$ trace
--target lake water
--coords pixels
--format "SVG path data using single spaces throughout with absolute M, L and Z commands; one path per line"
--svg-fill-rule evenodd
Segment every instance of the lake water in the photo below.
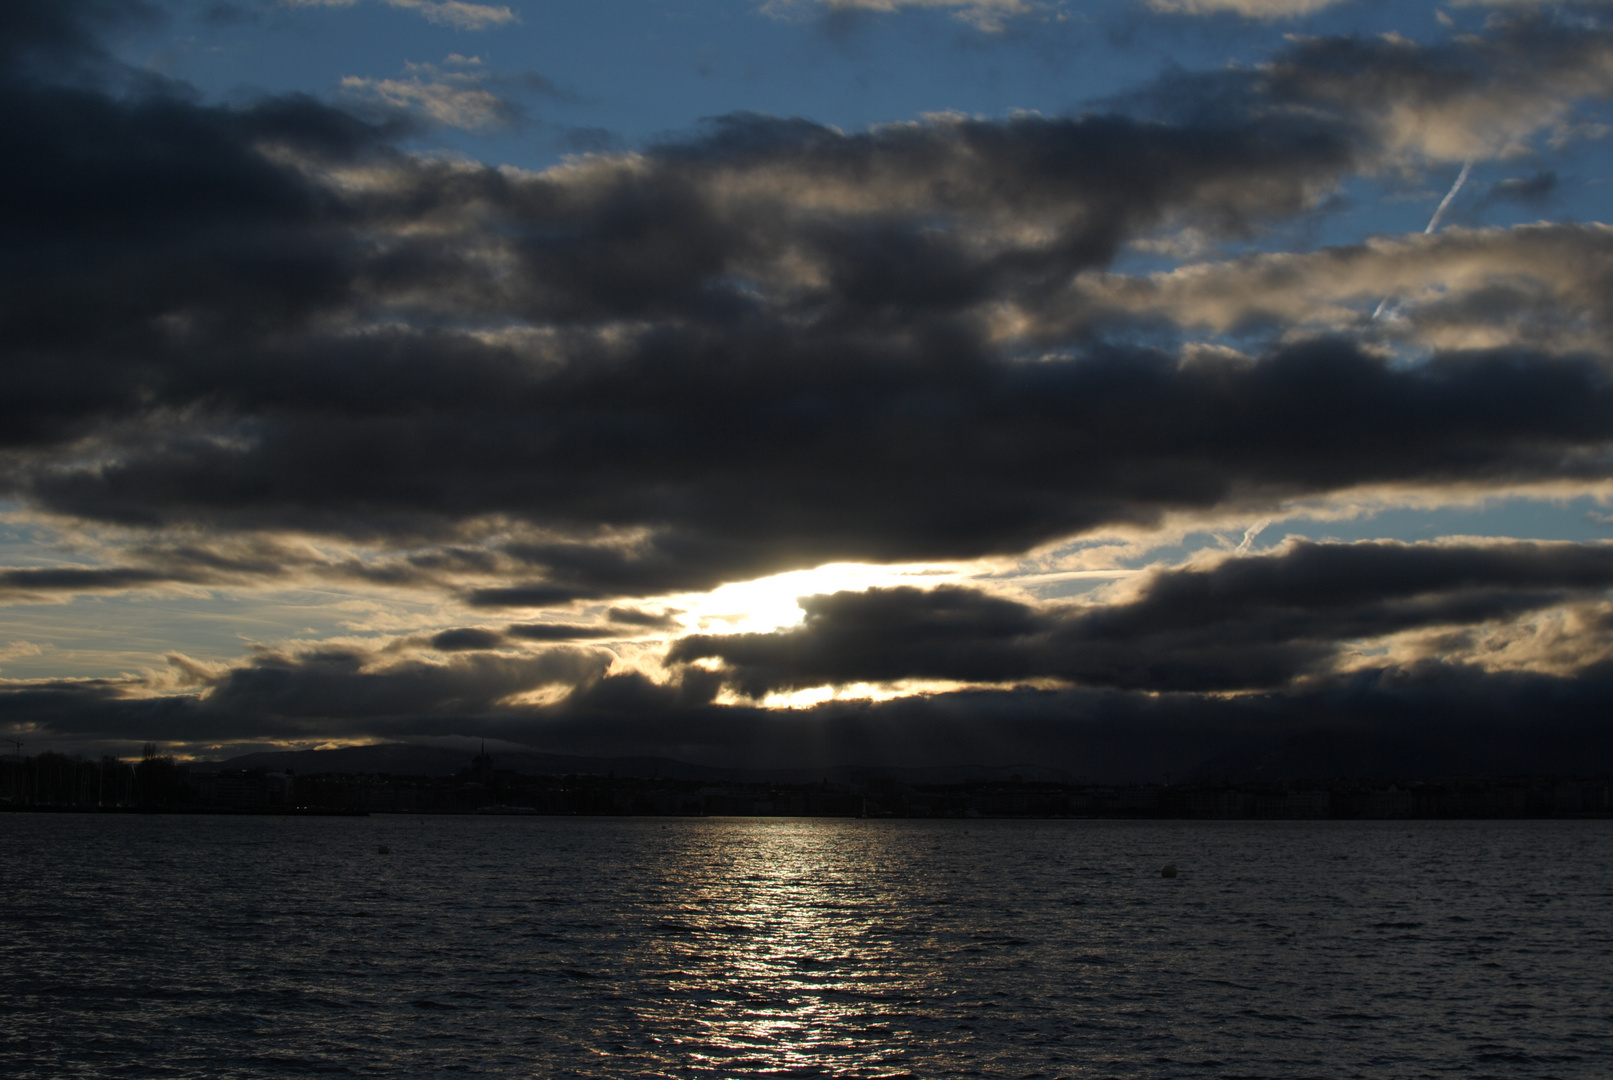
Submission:
M 888 1076 L 1095 1077 L 1613 1077 L 1613 821 L 1267 823 L 386 817 L 329 819 L 12 814 L 0 816 L 0 1074 L 15 1077 L 127 1076 L 256 1077 L 308 1075 L 594 1077 Z

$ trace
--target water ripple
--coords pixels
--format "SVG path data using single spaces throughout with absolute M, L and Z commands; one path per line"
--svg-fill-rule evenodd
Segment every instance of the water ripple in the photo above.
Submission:
M 913 1076 L 1176 1077 L 1411 1076 L 1604 1077 L 1613 1073 L 1613 822 L 1244 823 L 803 821 L 490 818 L 254 819 L 9 815 L 0 819 L 7 918 L 0 946 L 0 1071 L 9 1077 L 224 1076 L 884 1077 Z

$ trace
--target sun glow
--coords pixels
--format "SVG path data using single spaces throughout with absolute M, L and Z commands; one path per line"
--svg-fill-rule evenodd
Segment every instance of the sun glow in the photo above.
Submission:
M 809 595 L 905 586 L 927 588 L 966 581 L 979 576 L 987 567 L 973 563 L 936 563 L 885 565 L 853 563 L 834 563 L 807 570 L 792 571 L 750 581 L 727 584 L 705 594 L 690 594 L 667 599 L 670 606 L 681 609 L 684 631 L 719 634 L 754 632 L 763 633 L 800 624 L 804 614 L 797 599 Z
M 833 701 L 853 701 L 880 702 L 918 695 L 948 693 L 975 688 L 976 684 L 947 680 L 915 680 L 908 679 L 890 683 L 875 683 L 863 682 L 841 685 L 826 685 L 791 691 L 770 693 L 757 703 L 733 694 L 732 704 L 756 704 L 769 709 L 807 709 Z

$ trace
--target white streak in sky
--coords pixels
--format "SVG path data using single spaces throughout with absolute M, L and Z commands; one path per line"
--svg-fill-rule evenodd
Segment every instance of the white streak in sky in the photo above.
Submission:
M 1468 178 L 1473 162 L 1470 160 L 1464 163 L 1452 186 L 1437 207 L 1424 231 L 1425 235 L 1430 235 L 1435 232 L 1445 212 Z M 1372 315 L 1373 320 L 1378 319 L 1394 296 L 1390 293 L 1382 299 Z
M 1462 187 L 1469 175 L 1473 163 L 1470 159 L 1463 166 L 1451 188 L 1439 204 L 1424 231 L 1425 235 L 1432 234 L 1436 229 L 1442 217 L 1454 198 Z
M 1248 552 L 1256 537 L 1268 527 L 1271 523 L 1270 519 L 1264 519 L 1254 523 L 1247 528 L 1240 543 L 1235 550 L 1240 553 Z

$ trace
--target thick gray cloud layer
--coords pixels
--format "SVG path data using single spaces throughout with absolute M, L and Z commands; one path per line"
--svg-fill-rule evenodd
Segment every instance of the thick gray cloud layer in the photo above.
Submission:
M 1291 542 L 1276 552 L 1151 572 L 1123 599 L 1107 604 L 1026 604 L 962 588 L 874 590 L 803 598 L 809 616 L 802 628 L 774 633 L 683 637 L 673 647 L 682 677 L 662 684 L 615 668 L 616 654 L 598 646 L 548 644 L 558 636 L 587 639 L 594 627 L 462 628 L 429 639 L 263 652 L 248 663 L 213 669 L 176 657 L 173 664 L 200 694 L 156 697 L 142 680 L 16 684 L 0 687 L 0 719 L 28 719 L 37 731 L 86 740 L 133 738 L 190 742 L 425 735 L 455 728 L 576 753 L 655 753 L 715 763 L 791 765 L 946 758 L 1002 763 L 1029 760 L 1107 775 L 1151 776 L 1228 758 L 1246 772 L 1276 760 L 1294 775 L 1358 767 L 1365 771 L 1533 767 L 1572 771 L 1613 766 L 1613 734 L 1606 723 L 1613 547 L 1557 543 L 1321 544 Z M 1068 688 L 935 694 L 878 705 L 832 705 L 780 713 L 710 704 L 724 684 L 752 694 L 826 684 L 911 679 L 1066 683 Z M 1567 608 L 1575 612 L 1579 650 L 1557 674 L 1494 666 L 1498 639 L 1519 625 Z M 1348 648 L 1409 635 L 1435 641 L 1432 651 L 1367 649 L 1341 665 Z M 622 632 L 659 617 L 623 609 L 609 628 Z M 717 671 L 690 662 L 720 659 Z
M 1298 541 L 1267 555 L 1228 558 L 1210 567 L 1153 571 L 1132 600 L 1106 604 L 1032 606 L 962 587 L 878 589 L 804 597 L 804 626 L 772 633 L 684 637 L 670 651 L 673 661 L 721 659 L 724 678 L 751 696 L 815 686 L 920 679 L 997 682 L 1052 678 L 1087 686 L 1152 691 L 1213 691 L 1284 688 L 1306 675 L 1331 675 L 1329 664 L 1346 644 L 1427 628 L 1454 630 L 1503 621 L 1575 600 L 1596 603 L 1613 587 L 1613 546 L 1564 544 L 1407 545 L 1395 543 L 1319 544 Z M 1610 642 L 1607 627 L 1586 633 L 1594 656 L 1605 657 Z
M 1613 767 L 1613 735 L 1605 719 L 1613 674 L 1605 665 L 1568 678 L 1429 663 L 1402 672 L 1368 671 L 1307 690 L 1225 698 L 1188 694 L 1028 690 L 961 693 L 779 712 L 700 705 L 636 676 L 608 677 L 556 709 L 434 713 L 394 698 L 399 715 L 313 716 L 298 710 L 299 672 L 282 687 L 257 685 L 263 699 L 286 707 L 221 712 L 214 704 L 186 697 L 130 698 L 108 684 L 61 683 L 0 692 L 0 722 L 24 720 L 59 737 L 118 746 L 155 739 L 171 744 L 207 745 L 225 732 L 236 741 L 430 736 L 455 728 L 564 753 L 595 755 L 647 754 L 715 765 L 797 769 L 842 764 L 927 766 L 1030 764 L 1100 781 L 1157 780 L 1205 769 L 1233 777 L 1413 776 L 1457 772 L 1595 772 Z
M 1273 347 L 1250 363 L 1183 363 L 1171 353 L 1099 345 L 1081 329 L 1046 357 L 999 337 L 991 317 L 1005 303 L 1033 313 L 1060 302 L 1073 275 L 1106 265 L 1123 243 L 1167 224 L 1235 235 L 1308 208 L 1342 175 L 1408 154 L 1408 138 L 1373 118 L 1401 102 L 1441 132 L 1508 85 L 1516 113 L 1538 127 L 1566 89 L 1592 94 L 1608 41 L 1531 22 L 1444 49 L 1309 40 L 1256 76 L 1228 73 L 1215 106 L 1165 123 L 1116 114 L 983 120 L 943 118 L 846 134 L 802 121 L 731 115 L 701 135 L 628 156 L 585 159 L 540 175 L 403 156 L 387 130 L 310 99 L 270 99 L 238 109 L 198 105 L 159 85 L 121 94 L 9 71 L 1 139 L 14 162 L 2 183 L 5 487 L 59 513 L 136 525 L 325 530 L 352 536 L 447 536 L 469 519 L 513 519 L 548 532 L 500 552 L 504 581 L 469 594 L 479 604 L 530 604 L 688 588 L 826 560 L 951 557 L 1017 550 L 1092 526 L 1368 483 L 1502 482 L 1605 475 L 1612 424 L 1604 362 L 1597 357 L 1457 351 L 1405 370 L 1344 340 Z M 74 23 L 25 3 L 12 18 L 11 51 L 70 44 Z
M 837 560 L 906 561 L 1012 554 L 1104 525 L 1150 525 L 1175 512 L 1227 512 L 1374 485 L 1477 489 L 1606 482 L 1613 471 L 1613 395 L 1604 290 L 1609 244 L 1600 226 L 1546 226 L 1391 241 L 1137 277 L 1108 272 L 1126 247 L 1248 238 L 1314 210 L 1345 178 L 1403 174 L 1573 135 L 1573 102 L 1607 97 L 1613 33 L 1518 13 L 1441 46 L 1348 38 L 1298 40 L 1264 66 L 1168 78 L 1106 111 L 1073 116 L 937 117 L 846 133 L 804 120 L 737 114 L 631 154 L 586 156 L 540 174 L 406 154 L 410 123 L 294 96 L 219 107 L 107 58 L 93 36 L 110 20 L 151 15 L 137 5 L 12 0 L 0 17 L 0 245 L 0 492 L 29 508 L 138 535 L 103 566 L 0 568 L 6 597 L 315 577 L 447 591 L 485 610 L 664 595 Z M 710 725 L 722 684 L 749 693 L 869 680 L 1061 681 L 1078 687 L 1035 707 L 1148 709 L 1128 692 L 1265 691 L 1276 709 L 1324 709 L 1350 642 L 1398 635 L 1461 634 L 1577 604 L 1591 628 L 1528 686 L 1574 697 L 1603 674 L 1607 552 L 1598 546 L 1297 547 L 1273 555 L 1155 573 L 1137 595 L 1106 608 L 1033 606 L 958 588 L 813 597 L 801 630 L 678 642 L 681 682 L 614 673 L 604 643 L 667 627 L 666 617 L 621 608 L 608 623 L 521 623 L 447 630 L 396 647 L 270 652 L 223 672 L 195 670 L 201 697 L 131 700 L 153 686 L 37 685 L 8 690 L 4 705 L 83 733 L 132 722 L 270 738 L 346 729 L 400 733 L 459 714 L 529 725 L 640 714 Z M 1511 678 L 1452 638 L 1459 664 L 1396 655 L 1378 674 L 1443 672 L 1453 686 Z M 364 560 L 309 550 L 291 532 L 367 547 Z M 1241 349 L 1179 347 L 1183 330 L 1236 335 Z M 1373 321 L 1380 286 L 1414 309 Z M 1180 714 L 1230 717 L 1239 709 L 1193 698 Z M 1013 713 L 1025 696 L 977 697 Z

